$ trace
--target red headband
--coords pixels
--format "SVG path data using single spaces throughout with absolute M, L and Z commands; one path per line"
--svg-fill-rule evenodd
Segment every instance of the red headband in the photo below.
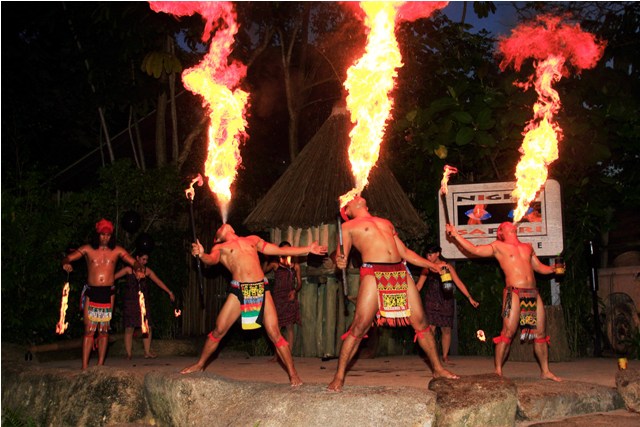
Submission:
M 109 221 L 103 218 L 95 225 L 96 232 L 100 234 L 112 234 L 114 228 L 113 224 Z
M 345 206 L 341 208 L 340 209 L 340 214 L 342 218 L 345 222 L 349 221 L 350 219 L 346 213 L 346 206 Z

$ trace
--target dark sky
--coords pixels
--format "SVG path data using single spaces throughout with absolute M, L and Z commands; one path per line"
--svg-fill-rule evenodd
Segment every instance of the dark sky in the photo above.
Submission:
M 473 11 L 473 6 L 470 0 L 467 5 L 467 10 L 465 22 L 473 26 L 475 30 L 479 31 L 485 29 L 496 36 L 501 35 L 508 35 L 512 28 L 514 28 L 517 22 L 514 8 L 512 2 L 502 1 L 493 2 L 496 7 L 496 12 L 490 15 L 486 18 L 478 18 Z M 464 1 L 452 1 L 442 10 L 451 20 L 458 21 L 461 19 Z

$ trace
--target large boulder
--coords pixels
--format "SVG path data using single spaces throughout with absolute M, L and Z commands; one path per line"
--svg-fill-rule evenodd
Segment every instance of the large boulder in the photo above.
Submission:
M 159 425 L 182 426 L 204 425 L 285 426 L 299 425 L 309 427 L 373 425 L 432 426 L 434 422 L 436 395 L 432 393 L 412 388 L 350 386 L 340 393 L 329 392 L 324 385 L 304 385 L 295 389 L 288 385 L 267 383 L 230 381 L 212 374 L 202 373 L 185 375 L 150 372 L 145 378 L 146 397 Z
M 517 392 L 515 384 L 511 380 L 492 374 L 483 374 L 462 377 L 458 380 L 436 379 L 430 381 L 428 388 L 437 394 L 436 420 L 439 427 L 452 426 L 514 426 L 517 404 Z
M 517 385 L 518 397 L 518 419 L 530 421 L 545 420 L 591 413 L 612 411 L 623 407 L 623 402 L 619 394 L 612 388 L 594 384 L 572 381 L 557 382 L 545 380 L 527 378 L 523 379 L 513 378 Z
M 618 392 L 621 396 L 627 409 L 634 412 L 640 412 L 640 372 L 635 369 L 627 369 L 616 372 L 616 387 Z
M 101 426 L 122 423 L 145 422 L 149 420 L 149 412 L 143 391 L 143 379 L 141 375 L 134 375 L 129 371 L 115 369 L 102 366 L 90 368 L 84 371 L 75 371 L 39 368 L 35 365 L 12 367 L 4 364 L 2 368 L 2 410 L 25 415 L 37 425 L 64 426 Z

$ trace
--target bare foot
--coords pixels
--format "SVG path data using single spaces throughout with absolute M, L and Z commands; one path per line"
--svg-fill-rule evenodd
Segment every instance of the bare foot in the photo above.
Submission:
M 455 366 L 455 363 L 452 362 L 448 359 L 450 358 L 443 358 L 443 363 L 450 366 Z
M 275 355 L 270 359 L 267 361 L 271 362 L 277 362 L 278 358 L 277 355 Z
M 290 383 L 292 387 L 298 387 L 302 385 L 303 383 L 299 376 L 298 377 L 297 373 L 291 376 L 290 377 Z
M 545 379 L 557 382 L 562 382 L 563 380 L 555 375 L 550 371 L 541 374 L 541 379 Z
M 197 363 L 195 364 L 185 368 L 180 371 L 181 374 L 186 374 L 196 372 L 201 372 L 205 369 L 199 364 Z
M 500 377 L 502 377 L 503 376 L 502 371 L 501 369 L 496 369 L 495 372 L 495 374 L 499 376 Z
M 144 358 L 147 359 L 153 359 L 157 358 L 157 355 L 153 353 L 147 353 L 149 354 L 145 354 Z
M 443 368 L 444 369 L 442 369 L 438 371 L 434 371 L 433 376 L 435 378 L 460 379 L 458 378 L 461 378 L 457 375 Z
M 328 390 L 330 391 L 337 392 L 341 392 L 344 384 L 344 379 L 342 379 L 334 377 L 332 381 L 328 386 Z
M 132 355 L 131 354 L 127 354 L 126 356 L 127 360 L 131 360 L 132 359 Z

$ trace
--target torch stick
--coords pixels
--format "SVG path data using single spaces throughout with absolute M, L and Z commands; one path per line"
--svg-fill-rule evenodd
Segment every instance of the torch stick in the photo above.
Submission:
M 198 176 L 192 180 L 189 189 L 185 190 L 186 197 L 187 197 L 190 203 L 190 218 L 193 238 L 193 242 L 197 244 L 198 242 L 196 232 L 194 214 L 193 205 L 193 201 L 195 194 L 193 184 L 197 182 L 199 186 L 203 185 L 202 175 L 198 174 Z M 198 273 L 198 280 L 201 308 L 204 308 L 204 290 L 203 277 L 200 257 L 198 255 L 196 258 L 196 266 Z
M 342 276 L 344 299 L 344 311 L 345 315 L 348 315 L 348 305 L 349 301 L 348 296 L 348 285 L 346 267 L 342 269 Z M 337 249 L 337 257 L 344 251 L 343 244 L 342 223 L 340 215 L 338 215 L 337 222 L 338 233 L 339 239 L 339 245 Z
M 201 307 L 205 306 L 204 305 L 204 292 L 203 277 L 201 265 L 201 261 L 199 256 L 196 257 L 196 265 L 198 273 L 199 294 L 200 294 Z M 196 244 L 198 241 L 196 234 L 195 225 L 193 206 L 193 199 L 190 199 L 190 214 L 192 231 L 193 235 L 193 240 Z

